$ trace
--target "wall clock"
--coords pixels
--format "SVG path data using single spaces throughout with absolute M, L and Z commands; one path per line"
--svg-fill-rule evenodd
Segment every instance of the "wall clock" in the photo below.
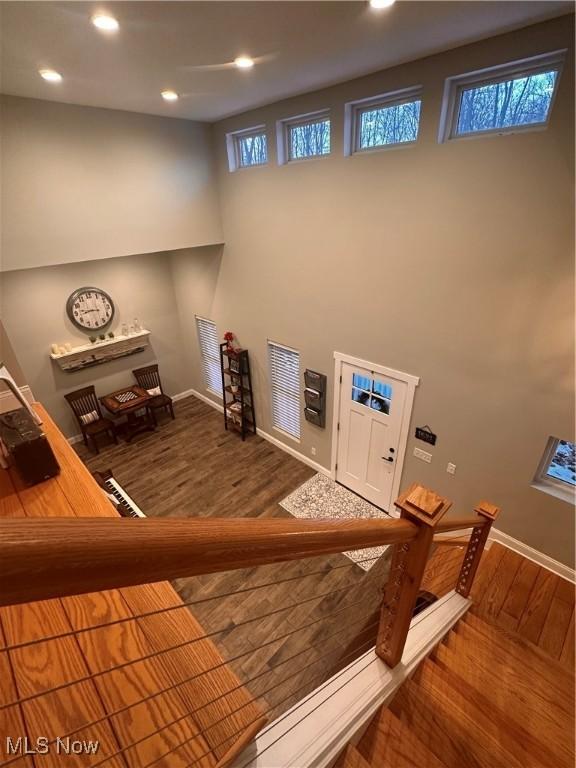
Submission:
M 93 287 L 82 287 L 73 292 L 67 300 L 66 309 L 69 319 L 80 329 L 86 331 L 94 330 L 98 332 L 110 324 L 114 316 L 115 308 L 111 297 L 103 290 Z

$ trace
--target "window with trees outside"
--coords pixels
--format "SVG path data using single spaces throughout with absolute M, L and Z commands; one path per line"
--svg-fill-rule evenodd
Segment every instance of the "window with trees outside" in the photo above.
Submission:
M 422 87 L 416 87 L 346 104 L 345 111 L 345 154 L 403 144 L 414 143 L 418 137 L 421 107 L 421 98 Z
M 452 78 L 446 84 L 450 92 L 444 103 L 448 112 L 444 138 L 453 138 L 490 133 L 502 133 L 545 126 L 549 117 L 560 74 L 563 57 L 561 53 L 533 59 L 529 61 L 495 68 L 491 71 Z
M 268 160 L 267 153 L 267 138 L 264 131 L 256 133 L 242 134 L 236 136 L 236 149 L 239 167 L 246 167 L 266 164 Z
M 290 122 L 286 124 L 287 136 L 288 160 L 295 160 L 326 155 L 331 152 L 331 122 L 329 116 L 298 122 Z
M 548 490 L 553 494 L 572 502 L 575 500 L 576 490 L 576 443 L 550 436 L 535 479 L 536 486 L 543 490 Z
M 271 387 L 272 421 L 273 427 L 287 434 L 296 439 L 300 439 L 300 415 L 301 411 L 300 402 L 300 360 L 298 351 L 268 340 L 268 347 Z
M 204 381 L 207 388 L 211 393 L 222 395 L 222 382 L 220 362 L 220 354 L 219 341 L 215 323 L 210 320 L 196 316 L 196 320 Z

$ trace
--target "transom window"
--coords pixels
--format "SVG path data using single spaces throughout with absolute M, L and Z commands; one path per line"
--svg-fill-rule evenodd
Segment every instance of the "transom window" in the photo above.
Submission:
M 421 107 L 421 87 L 400 91 L 381 96 L 347 104 L 345 110 L 345 122 L 347 135 L 345 141 L 347 154 L 402 144 L 415 143 L 418 137 Z
M 220 360 L 220 352 L 219 341 L 215 323 L 210 320 L 197 316 L 196 319 L 204 382 L 209 392 L 220 395 L 222 394 L 222 382 Z
M 446 86 L 441 131 L 441 140 L 479 134 L 507 132 L 546 126 L 557 87 L 564 56 L 563 51 L 552 54 L 448 79 Z
M 366 376 L 355 373 L 353 373 L 351 399 L 355 402 L 383 413 L 389 414 L 391 405 L 393 390 L 392 386 L 386 383 L 378 381 Z
M 550 437 L 534 480 L 535 486 L 542 490 L 545 490 L 568 501 L 573 502 L 576 494 L 576 443 L 554 437 Z
M 306 116 L 286 120 L 278 122 L 278 160 L 280 164 L 292 161 L 324 156 L 331 153 L 331 120 L 328 112 L 325 111 Z
M 297 439 L 300 439 L 300 360 L 298 351 L 268 340 L 268 347 L 271 387 L 272 421 L 273 427 Z
M 264 125 L 241 131 L 234 132 L 227 135 L 227 143 L 229 166 L 230 171 L 253 166 L 264 165 L 268 163 L 268 153 L 267 138 L 265 126 Z

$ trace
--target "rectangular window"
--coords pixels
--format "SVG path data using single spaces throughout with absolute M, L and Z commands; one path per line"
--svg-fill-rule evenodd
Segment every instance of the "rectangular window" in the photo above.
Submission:
M 282 164 L 292 161 L 329 155 L 331 151 L 331 120 L 328 112 L 324 111 L 305 116 L 279 121 L 277 125 L 278 137 L 278 163 Z
M 268 348 L 271 383 L 272 411 L 272 423 L 275 428 L 297 439 L 300 439 L 300 366 L 299 353 L 295 350 L 268 340 Z
M 196 316 L 196 322 L 198 334 L 204 381 L 207 389 L 214 394 L 222 395 L 222 385 L 220 359 L 219 341 L 215 323 L 210 320 Z
M 550 437 L 536 475 L 534 481 L 535 486 L 567 500 L 573 503 L 576 490 L 576 444 L 566 440 Z
M 346 104 L 345 111 L 345 150 L 346 154 L 416 142 L 418 137 L 421 107 L 421 94 L 422 90 L 420 86 Z
M 257 127 L 227 134 L 227 145 L 229 168 L 230 172 L 243 168 L 267 164 L 268 160 L 267 135 L 265 126 L 263 125 Z
M 563 62 L 564 51 L 551 54 L 449 79 L 446 84 L 441 127 L 441 140 L 481 134 L 513 132 L 545 126 L 548 121 Z

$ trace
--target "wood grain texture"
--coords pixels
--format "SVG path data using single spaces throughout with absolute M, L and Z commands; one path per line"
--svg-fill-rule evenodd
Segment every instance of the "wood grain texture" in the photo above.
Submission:
M 199 768 L 210 768 L 245 732 L 260 711 L 209 640 L 203 649 L 211 654 L 210 667 L 216 660 L 222 668 L 210 681 L 212 697 L 235 690 L 230 698 L 248 705 L 231 720 L 215 725 L 211 734 L 214 748 L 200 734 L 200 727 L 190 712 L 199 705 L 195 696 L 191 706 L 192 692 L 177 689 L 161 692 L 174 684 L 173 670 L 182 668 L 182 657 L 172 659 L 169 653 L 154 656 L 159 644 L 149 638 L 136 615 L 159 608 L 158 600 L 182 601 L 169 584 L 156 584 L 140 595 L 132 589 L 131 596 L 137 605 L 134 611 L 120 590 L 1 608 L 0 619 L 10 645 L 93 626 L 92 631 L 9 651 L 9 659 L 18 697 L 35 697 L 21 704 L 28 735 L 59 735 L 74 731 L 73 737 L 99 739 L 101 748 L 94 760 L 73 758 L 67 764 L 85 766 L 108 755 L 116 755 L 105 762 L 113 768 L 140 767 L 155 758 L 160 766 L 186 766 L 196 761 Z M 85 514 L 104 519 L 117 516 L 91 476 L 43 411 L 44 425 L 63 472 L 58 477 L 29 489 L 21 487 L 18 479 L 0 471 L 0 515 L 5 523 L 28 516 L 41 517 L 68 516 L 72 525 L 82 523 L 78 517 Z M 191 622 L 197 635 L 205 633 L 185 608 L 174 612 L 174 618 L 186 614 L 189 620 L 174 621 L 189 639 Z M 207 669 L 201 656 L 188 658 L 186 672 L 199 674 Z M 152 657 L 118 669 L 118 665 L 144 656 Z M 120 618 L 127 621 L 110 627 L 97 626 Z M 45 756 L 42 765 L 58 765 L 57 759 Z M 62 685 L 60 690 L 38 697 L 37 693 Z M 119 714 L 112 713 L 138 702 L 137 706 Z M 171 639 L 164 638 L 164 649 Z M 217 687 L 225 680 L 226 688 Z
M 444 764 L 417 738 L 413 731 L 400 721 L 389 709 L 382 708 L 373 719 L 367 731 L 362 738 L 358 746 L 358 751 L 365 756 L 370 765 L 393 766 L 397 768 L 444 768 Z
M 348 745 L 343 752 L 334 766 L 334 768 L 370 768 L 370 763 L 367 762 L 359 751 L 352 745 Z
M 313 520 L 213 520 L 133 519 L 127 518 L 68 519 L 59 517 L 40 521 L 12 519 L 5 521 L 0 532 L 0 577 L 3 587 L 0 605 L 149 583 L 159 580 L 214 573 L 376 546 L 409 541 L 415 538 L 416 528 L 410 521 L 390 519 L 317 521 Z M 56 497 L 50 499 L 49 488 L 37 492 L 34 486 L 33 490 L 52 512 L 63 508 Z

